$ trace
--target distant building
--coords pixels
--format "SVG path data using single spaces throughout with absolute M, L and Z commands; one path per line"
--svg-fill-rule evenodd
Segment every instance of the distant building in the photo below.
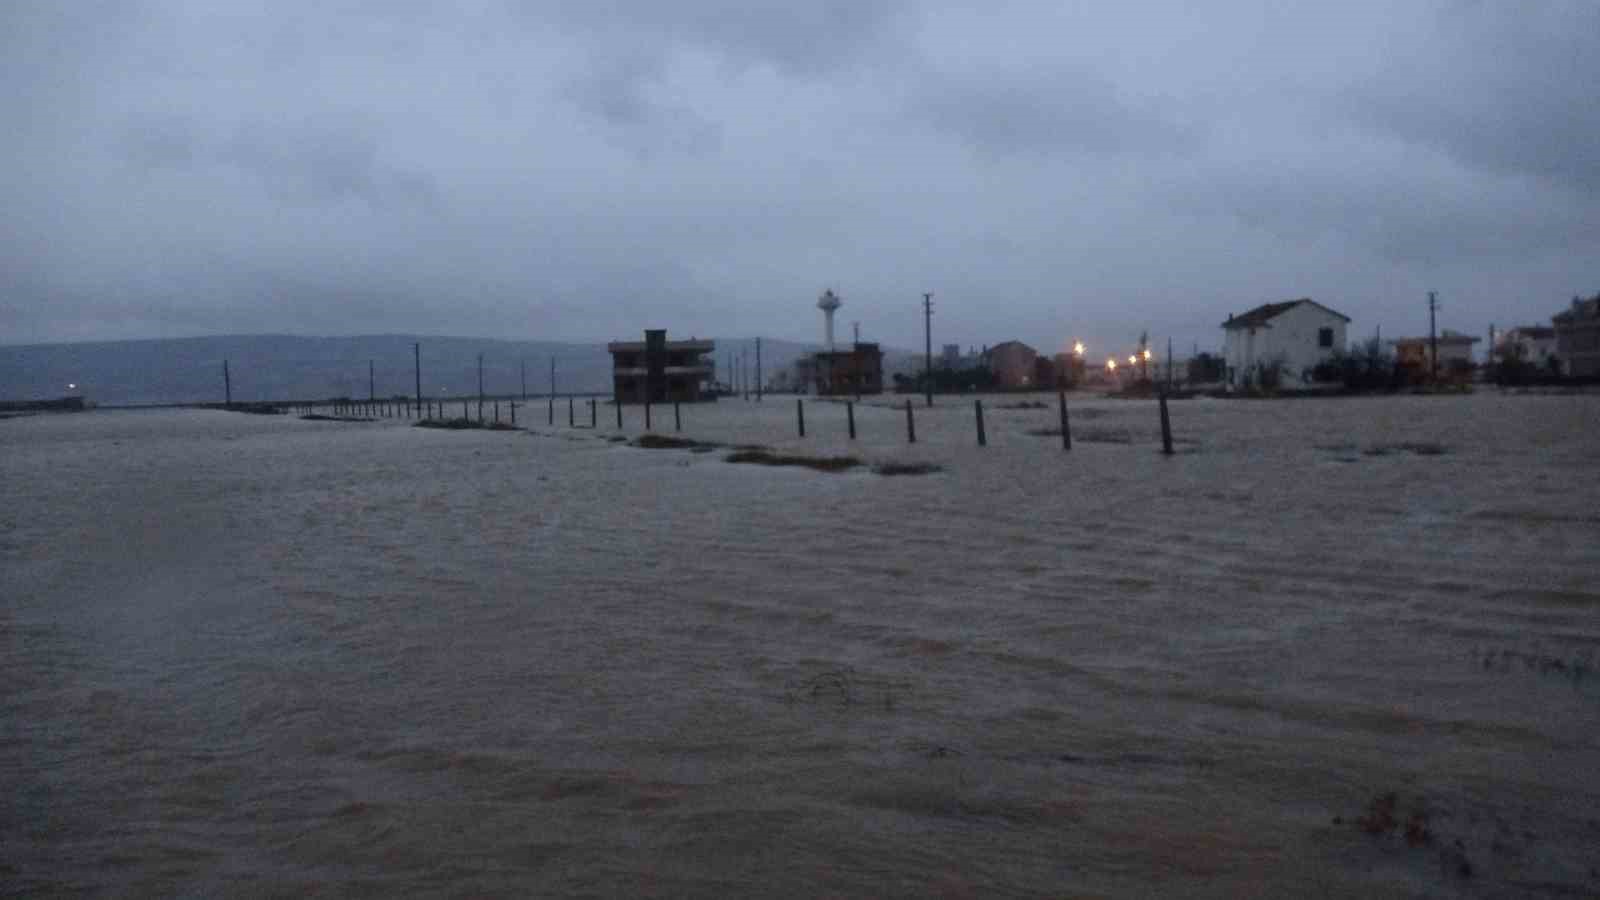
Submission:
M 994 376 L 996 388 L 1012 390 L 1037 388 L 1036 371 L 1037 352 L 1027 345 L 1015 340 L 1003 342 L 987 350 L 988 364 Z
M 1351 319 L 1306 297 L 1296 300 L 1265 304 L 1238 315 L 1232 315 L 1222 324 L 1225 334 L 1226 381 L 1231 385 L 1242 386 L 1256 383 L 1268 367 L 1274 367 L 1280 376 L 1293 381 L 1310 382 L 1313 369 L 1329 360 L 1346 347 L 1346 327 Z
M 1552 327 L 1530 326 L 1519 326 L 1507 330 L 1496 336 L 1494 345 L 1491 349 L 1492 355 L 1502 360 L 1519 360 L 1542 368 L 1548 366 L 1551 358 L 1557 356 L 1556 330 Z
M 961 367 L 962 355 L 959 344 L 944 344 L 941 349 L 941 353 L 938 360 L 939 367 L 945 369 L 955 369 Z
M 817 396 L 883 393 L 883 368 L 881 347 L 876 343 L 855 343 L 849 351 L 825 351 L 814 354 L 811 360 L 810 373 Z
M 1600 377 L 1600 293 L 1586 300 L 1575 296 L 1570 309 L 1552 317 L 1556 336 L 1556 354 L 1562 363 L 1564 374 L 1573 377 Z
M 1438 367 L 1441 374 L 1470 370 L 1473 365 L 1472 348 L 1481 338 L 1446 329 L 1436 337 L 1438 357 Z M 1395 349 L 1397 363 L 1402 366 L 1415 368 L 1423 372 L 1432 372 L 1431 351 L 1435 339 L 1426 336 L 1395 339 L 1392 343 Z
M 619 404 L 628 403 L 695 402 L 712 396 L 706 386 L 714 371 L 711 361 L 702 357 L 715 351 L 715 342 L 710 340 L 667 341 L 665 329 L 645 330 L 645 340 L 641 342 L 610 342 L 607 348 L 612 356 L 614 399 Z

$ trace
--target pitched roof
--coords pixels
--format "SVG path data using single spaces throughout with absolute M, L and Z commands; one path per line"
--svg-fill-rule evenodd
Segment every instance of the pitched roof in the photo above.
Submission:
M 1296 300 L 1264 304 L 1237 316 L 1232 316 L 1220 326 L 1227 329 L 1267 327 L 1271 319 L 1302 303 L 1308 303 L 1347 322 L 1351 321 L 1349 317 L 1307 298 L 1301 298 Z

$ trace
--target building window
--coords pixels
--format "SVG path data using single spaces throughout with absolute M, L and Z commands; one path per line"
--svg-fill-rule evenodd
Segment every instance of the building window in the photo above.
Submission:
M 1324 327 L 1319 329 L 1318 336 L 1318 343 L 1320 348 L 1329 348 L 1333 347 L 1334 331 L 1331 327 Z

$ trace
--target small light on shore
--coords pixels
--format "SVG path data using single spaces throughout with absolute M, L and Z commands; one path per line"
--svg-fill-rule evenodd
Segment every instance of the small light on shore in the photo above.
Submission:
M 1080 340 L 1074 344 L 1074 350 L 1075 354 L 1081 357 L 1085 352 L 1085 346 Z
M 67 387 L 70 390 L 75 390 L 77 387 L 76 383 L 69 383 Z
M 1108 371 L 1115 372 L 1117 365 L 1115 359 L 1108 359 L 1107 363 L 1107 367 Z

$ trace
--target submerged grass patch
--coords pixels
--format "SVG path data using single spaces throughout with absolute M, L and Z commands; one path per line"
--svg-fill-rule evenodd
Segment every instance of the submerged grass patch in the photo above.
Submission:
M 464 417 L 449 419 L 425 419 L 415 423 L 415 427 L 451 430 L 473 430 L 514 431 L 521 430 L 514 426 L 499 422 L 483 422 Z
M 1434 456 L 1447 454 L 1448 449 L 1441 444 L 1429 442 L 1401 442 L 1399 443 L 1372 445 L 1363 451 L 1363 455 L 1370 456 L 1382 456 L 1402 453 L 1420 456 Z
M 826 472 L 840 472 L 861 466 L 862 462 L 857 458 L 845 456 L 819 457 L 776 453 L 765 449 L 751 449 L 732 452 L 724 458 L 726 462 L 775 466 L 801 467 Z
M 687 449 L 705 452 L 720 446 L 714 443 L 698 441 L 691 439 L 655 434 L 643 434 L 630 442 L 630 446 L 645 449 Z
M 934 463 L 922 462 L 888 462 L 878 464 L 873 467 L 873 473 L 884 476 L 919 475 L 930 474 L 942 471 L 943 467 Z

